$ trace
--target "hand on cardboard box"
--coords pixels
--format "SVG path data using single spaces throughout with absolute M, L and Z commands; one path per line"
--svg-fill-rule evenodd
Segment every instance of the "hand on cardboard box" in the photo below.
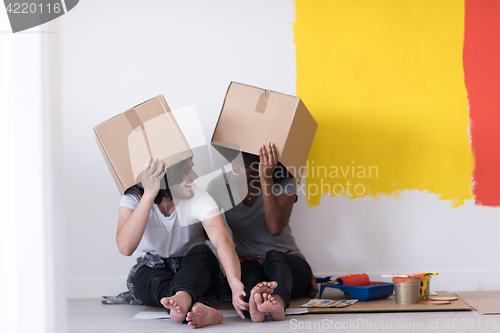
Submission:
M 262 145 L 259 149 L 260 162 L 259 166 L 259 170 L 260 176 L 266 179 L 272 179 L 273 174 L 274 170 L 278 163 L 278 157 L 273 143 L 268 143 L 266 150 L 266 145 Z
M 157 169 L 156 166 L 158 160 L 156 157 L 153 161 L 149 158 L 142 173 L 141 179 L 142 185 L 144 189 L 144 196 L 150 196 L 154 198 L 158 194 L 160 187 L 161 179 L 165 176 L 166 170 L 164 168 L 164 164 L 163 160 Z

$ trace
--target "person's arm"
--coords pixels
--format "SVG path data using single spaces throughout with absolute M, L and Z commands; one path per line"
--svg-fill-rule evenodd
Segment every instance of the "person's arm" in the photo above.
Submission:
M 155 158 L 152 164 L 150 158 L 142 174 L 142 183 L 144 187 L 144 193 L 137 206 L 134 210 L 123 206 L 119 208 L 119 219 L 117 229 L 116 240 L 120 253 L 126 256 L 131 256 L 138 246 L 146 228 L 147 220 L 155 198 L 159 191 L 160 187 L 160 182 L 166 171 L 163 168 L 165 163 L 161 163 L 157 170 L 154 170 L 157 160 Z
M 263 198 L 266 222 L 270 233 L 274 236 L 280 235 L 288 223 L 296 197 L 296 195 L 284 193 L 278 196 L 274 192 L 274 183 L 272 175 L 278 162 L 278 159 L 274 144 L 268 143 L 267 148 L 265 144 L 259 148 L 260 161 L 259 168 L 261 187 Z
M 214 209 L 207 214 L 203 220 L 203 226 L 210 240 L 216 248 L 218 256 L 226 274 L 232 293 L 233 306 L 241 318 L 245 318 L 241 310 L 248 310 L 248 303 L 244 302 L 243 297 L 247 295 L 244 291 L 244 287 L 241 281 L 241 271 L 239 259 L 235 251 L 235 245 L 225 222 L 218 209 Z

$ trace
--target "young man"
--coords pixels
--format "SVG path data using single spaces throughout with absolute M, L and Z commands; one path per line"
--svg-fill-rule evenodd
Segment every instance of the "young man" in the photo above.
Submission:
M 148 161 L 142 174 L 142 187 L 135 185 L 126 191 L 120 203 L 116 241 L 120 252 L 127 256 L 133 255 L 139 258 L 137 265 L 133 267 L 128 281 L 130 292 L 144 304 L 155 306 L 164 306 L 170 314 L 171 319 L 176 322 L 187 321 L 190 326 L 196 328 L 220 323 L 222 319 L 221 312 L 211 307 L 211 302 L 205 297 L 217 287 L 219 272 L 219 264 L 215 256 L 205 243 L 205 232 L 215 247 L 226 274 L 232 293 L 233 305 L 240 316 L 244 318 L 242 311 L 248 309 L 248 304 L 242 300 L 245 294 L 241 278 L 240 265 L 230 233 L 213 199 L 203 190 L 192 183 L 198 177 L 192 168 L 192 157 L 165 170 L 163 161 L 157 168 L 157 159 Z

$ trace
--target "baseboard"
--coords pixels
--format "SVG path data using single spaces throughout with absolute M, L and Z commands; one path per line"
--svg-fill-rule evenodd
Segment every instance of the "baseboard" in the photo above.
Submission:
M 500 270 L 495 271 L 438 271 L 439 275 L 431 277 L 431 291 L 461 291 L 484 290 L 500 290 Z M 67 294 L 69 298 L 100 298 L 101 296 L 116 295 L 127 290 L 126 283 L 127 275 L 120 277 L 76 277 L 68 278 L 67 282 L 68 288 Z M 367 273 L 372 281 L 390 281 L 390 278 L 382 278 L 381 274 L 389 274 L 392 272 L 363 272 Z M 315 275 L 319 277 L 331 276 L 336 277 L 346 275 L 345 273 L 332 272 L 328 273 L 315 272 Z
M 112 296 L 117 295 L 122 292 L 127 291 L 126 281 L 128 276 L 122 276 L 118 277 L 71 277 L 67 279 L 67 298 L 99 298 L 102 296 Z

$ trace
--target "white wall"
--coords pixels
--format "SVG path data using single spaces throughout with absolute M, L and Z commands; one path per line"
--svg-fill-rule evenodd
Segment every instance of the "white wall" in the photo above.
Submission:
M 207 141 L 211 138 L 229 81 L 236 81 L 295 95 L 296 70 L 293 37 L 294 6 L 292 0 L 270 1 L 117 1 L 86 0 L 59 19 L 61 47 L 62 172 L 67 274 L 69 297 L 97 297 L 125 292 L 125 279 L 134 260 L 120 255 L 115 244 L 115 234 L 119 194 L 94 140 L 92 127 L 140 102 L 158 94 L 163 94 L 172 109 L 196 103 Z M 411 270 L 436 271 L 442 273 L 432 281 L 432 289 L 459 290 L 478 288 L 479 280 L 483 289 L 500 289 L 500 272 L 496 256 L 500 248 L 494 236 L 500 234 L 500 209 L 477 207 L 471 202 L 452 210 L 448 201 L 438 201 L 436 195 L 406 190 L 399 200 L 383 197 L 378 200 L 364 198 L 351 201 L 343 198 L 323 198 L 320 206 L 308 209 L 302 196 L 296 204 L 291 223 L 296 239 L 317 275 L 367 272 L 377 279 L 377 274 Z
M 0 305 L 0 332 L 65 332 L 66 304 L 65 276 L 60 237 L 60 209 L 55 192 L 58 188 L 59 180 L 54 178 L 59 167 L 53 165 L 60 155 L 59 147 L 56 142 L 59 127 L 58 98 L 52 94 L 57 85 L 58 69 L 53 70 L 53 65 L 50 50 L 55 40 L 46 32 L 49 25 L 12 35 L 6 12 L 0 10 L 0 123 L 2 127 L 0 134 L 0 171 L 2 183 L 0 194 L 0 252 L 2 256 L 0 280 L 3 300 Z

